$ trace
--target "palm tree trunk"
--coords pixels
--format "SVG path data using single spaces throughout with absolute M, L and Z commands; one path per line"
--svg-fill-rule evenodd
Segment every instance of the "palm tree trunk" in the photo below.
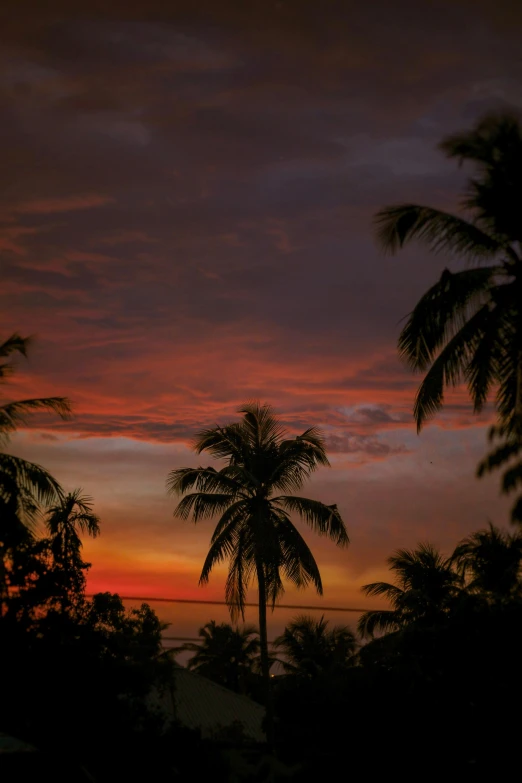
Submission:
M 274 715 L 270 677 L 270 666 L 268 653 L 266 597 L 266 586 L 264 570 L 262 564 L 257 563 L 257 573 L 259 592 L 259 621 L 260 641 L 261 663 L 261 670 L 264 688 L 265 705 L 266 713 L 266 733 L 268 746 L 272 751 L 274 743 Z

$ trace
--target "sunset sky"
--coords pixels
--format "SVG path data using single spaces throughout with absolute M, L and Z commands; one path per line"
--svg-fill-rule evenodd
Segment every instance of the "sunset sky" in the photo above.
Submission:
M 86 545 L 86 558 L 92 561 L 89 588 L 135 595 L 222 599 L 223 570 L 203 589 L 196 584 L 213 525 L 174 521 L 164 482 L 171 468 L 198 464 L 189 441 L 198 428 L 231 421 L 240 403 L 254 399 L 272 403 L 292 434 L 316 424 L 324 429 L 332 464 L 309 484 L 308 495 L 339 506 L 352 542 L 347 551 L 306 532 L 323 574 L 326 606 L 369 606 L 359 586 L 387 575 L 385 559 L 394 549 L 429 540 L 448 551 L 461 537 L 491 521 L 506 523 L 508 503 L 499 497 L 498 479 L 475 480 L 475 466 L 485 450 L 488 415 L 474 418 L 465 393 L 456 393 L 442 415 L 417 437 L 410 412 L 418 379 L 402 366 L 395 351 L 400 322 L 449 261 L 412 247 L 395 258 L 383 257 L 372 236 L 372 214 L 382 205 L 410 200 L 454 210 L 466 175 L 435 149 L 446 133 L 466 128 L 488 108 L 522 107 L 520 30 L 522 5 L 512 1 L 343 2 L 196 0 L 189 2 L 26 2 L 19 0 L 0 11 L 1 51 L 0 327 L 4 338 L 14 331 L 39 338 L 6 393 L 10 397 L 64 395 L 74 401 L 75 419 L 65 424 L 48 418 L 13 438 L 12 452 L 44 465 L 69 489 L 80 487 L 94 498 L 102 523 L 102 537 Z M 173 623 L 172 631 L 193 634 L 208 618 L 226 619 L 226 610 L 201 607 L 160 609 Z M 322 603 L 316 595 L 288 592 L 286 602 Z M 281 611 L 270 620 L 271 636 L 289 616 Z

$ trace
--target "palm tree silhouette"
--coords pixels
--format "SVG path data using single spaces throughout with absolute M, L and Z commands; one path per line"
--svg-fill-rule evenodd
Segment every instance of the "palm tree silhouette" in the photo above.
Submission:
M 384 582 L 377 582 L 363 586 L 362 590 L 368 596 L 385 596 L 392 605 L 392 610 L 371 610 L 364 613 L 359 619 L 358 630 L 362 637 L 373 637 L 376 630 L 385 633 L 400 630 L 412 624 L 431 625 L 444 618 L 455 605 L 463 587 L 462 577 L 453 569 L 451 560 L 443 557 L 431 544 L 420 544 L 416 550 L 398 550 L 387 561 L 395 576 L 395 584 Z
M 348 626 L 335 626 L 330 629 L 323 615 L 318 621 L 307 615 L 301 615 L 292 620 L 281 635 L 274 640 L 274 649 L 284 654 L 284 659 L 279 661 L 286 673 L 312 678 L 336 668 L 352 664 L 358 647 L 355 635 Z
M 48 409 L 65 419 L 70 415 L 70 402 L 65 398 L 59 397 L 28 399 L 7 403 L 0 406 L 0 488 L 0 502 L 4 509 L 5 515 L 13 514 L 22 522 L 29 524 L 33 521 L 38 504 L 51 502 L 62 493 L 58 483 L 43 467 L 3 452 L 3 448 L 9 443 L 10 436 L 21 425 L 25 424 L 30 413 Z M 23 338 L 14 333 L 0 347 L 0 359 L 6 358 L 15 352 L 25 356 L 32 341 L 28 338 Z M 0 363 L 0 383 L 4 383 L 15 368 L 11 361 Z
M 448 157 L 470 162 L 478 168 L 478 174 L 469 181 L 461 204 L 469 217 L 459 217 L 431 207 L 403 204 L 383 208 L 376 216 L 377 236 L 383 248 L 393 253 L 412 240 L 419 239 L 435 252 L 443 252 L 470 262 L 472 267 L 454 273 L 445 268 L 440 279 L 419 301 L 410 315 L 399 339 L 399 351 L 413 370 L 426 373 L 415 400 L 414 415 L 418 429 L 443 406 L 445 388 L 466 381 L 476 413 L 481 410 L 493 387 L 497 388 L 496 403 L 500 424 L 507 429 L 520 429 L 522 420 L 522 260 L 520 253 L 522 234 L 522 130 L 517 117 L 507 114 L 485 116 L 469 131 L 449 136 L 439 146 Z
M 82 571 L 89 566 L 81 558 L 82 541 L 79 532 L 84 533 L 94 538 L 100 533 L 99 518 L 94 512 L 92 507 L 93 501 L 91 497 L 82 494 L 82 489 L 76 489 L 59 500 L 57 504 L 49 508 L 46 515 L 46 523 L 51 542 L 50 546 L 54 561 L 58 567 L 61 578 L 62 597 L 62 609 L 70 604 L 72 594 L 76 595 L 80 593 L 84 585 L 85 579 Z
M 62 491 L 57 481 L 41 466 L 18 457 L 9 454 L 4 451 L 9 442 L 11 434 L 21 425 L 25 424 L 29 414 L 43 410 L 52 411 L 64 419 L 70 415 L 70 403 L 66 398 L 58 397 L 28 399 L 6 403 L 0 406 L 0 515 L 2 522 L 0 526 L 0 615 L 2 614 L 4 601 L 7 594 L 5 559 L 10 548 L 30 538 L 41 504 L 47 504 L 62 496 Z M 0 384 L 4 384 L 15 368 L 11 361 L 2 361 L 16 353 L 26 357 L 32 340 L 14 334 L 0 345 Z
M 255 669 L 259 656 L 260 647 L 257 629 L 253 626 L 233 627 L 227 623 L 218 624 L 213 620 L 204 625 L 199 631 L 200 643 L 189 642 L 173 650 L 176 654 L 187 651 L 194 652 L 187 665 L 189 669 L 194 671 L 237 692 L 246 693 L 246 677 Z
M 467 582 L 467 589 L 473 593 L 484 594 L 495 600 L 507 600 L 522 594 L 522 534 L 510 534 L 490 524 L 488 530 L 481 530 L 473 533 L 458 544 L 451 559 L 462 576 Z
M 233 619 L 244 612 L 247 591 L 254 578 L 258 584 L 261 667 L 267 703 L 267 736 L 270 744 L 273 733 L 267 634 L 267 603 L 274 605 L 284 591 L 283 577 L 300 589 L 310 584 L 322 595 L 322 583 L 318 567 L 308 546 L 291 520 L 290 514 L 296 514 L 321 535 L 327 536 L 343 547 L 350 542 L 337 506 L 285 493 L 298 491 L 312 472 L 320 466 L 329 466 L 322 435 L 315 427 L 290 440 L 269 406 L 254 403 L 243 406 L 238 412 L 244 415 L 239 422 L 202 431 L 195 440 L 194 449 L 199 454 L 206 451 L 226 464 L 218 470 L 211 467 L 183 468 L 172 471 L 168 479 L 168 492 L 185 494 L 173 514 L 185 520 L 192 514 L 194 522 L 220 515 L 200 577 L 200 584 L 207 583 L 213 567 L 227 558 L 230 562 L 225 594 Z

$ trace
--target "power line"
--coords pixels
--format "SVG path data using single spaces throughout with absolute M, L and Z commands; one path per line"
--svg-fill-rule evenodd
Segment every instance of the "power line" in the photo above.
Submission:
M 171 603 L 228 606 L 225 601 L 211 600 L 174 598 L 134 596 L 120 596 L 121 600 L 133 601 Z M 308 605 L 297 605 L 275 604 L 275 609 L 281 609 L 317 611 L 364 613 L 369 610 L 364 608 L 326 606 Z M 243 606 L 258 608 L 258 604 L 246 602 Z M 86 596 L 90 598 L 94 595 L 90 594 Z
M 203 638 L 199 637 L 176 637 L 162 636 L 162 641 L 190 642 L 193 643 L 201 643 Z M 269 646 L 275 643 L 272 641 L 268 641 Z

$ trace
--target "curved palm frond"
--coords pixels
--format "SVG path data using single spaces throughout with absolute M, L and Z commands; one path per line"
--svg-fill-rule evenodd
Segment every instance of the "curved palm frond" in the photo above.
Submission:
M 239 542 L 245 516 L 239 512 L 229 519 L 226 525 L 223 525 L 218 535 L 214 537 L 206 557 L 199 580 L 200 584 L 205 584 L 209 581 L 210 574 L 214 566 L 222 562 L 228 557 L 232 557 Z
M 46 524 L 51 536 L 62 535 L 67 529 L 76 537 L 81 547 L 81 541 L 77 535 L 78 531 L 85 533 L 94 538 L 100 534 L 100 520 L 93 510 L 93 497 L 83 494 L 82 489 L 77 489 L 63 497 L 57 504 L 47 510 L 46 517 Z
M 198 433 L 194 441 L 194 450 L 198 455 L 207 450 L 212 456 L 218 459 L 224 459 L 241 462 L 245 452 L 244 435 L 241 430 L 239 423 L 227 425 L 223 427 L 219 426 L 212 428 L 203 430 Z
M 502 271 L 497 267 L 486 267 L 477 269 L 469 269 L 454 274 L 445 268 L 439 281 L 426 292 L 417 303 L 399 337 L 398 346 L 400 355 L 414 371 L 422 371 L 426 369 L 443 346 L 460 331 L 470 317 L 491 300 L 491 291 L 492 283 Z
M 502 478 L 502 491 L 507 494 L 515 490 L 518 486 L 522 485 L 522 461 L 506 470 Z
M 377 631 L 384 633 L 392 632 L 398 630 L 402 624 L 400 616 L 396 611 L 386 610 L 371 610 L 362 614 L 359 619 L 357 627 L 357 631 L 362 638 L 373 638 Z
M 319 501 L 293 496 L 279 496 L 274 498 L 273 502 L 289 512 L 297 513 L 311 528 L 320 535 L 325 535 L 332 539 L 339 546 L 348 546 L 349 538 L 343 521 L 336 505 L 326 505 Z
M 404 595 L 404 590 L 397 586 L 386 582 L 377 582 L 364 585 L 361 589 L 367 597 L 376 597 L 385 596 L 391 601 L 393 605 L 398 606 Z
M 240 615 L 244 618 L 244 612 L 248 588 L 256 572 L 255 551 L 249 529 L 244 529 L 239 532 L 230 561 L 230 565 L 225 587 L 225 599 L 229 607 L 232 619 L 236 619 Z
M 238 409 L 238 413 L 242 414 L 243 418 L 240 426 L 246 436 L 246 439 L 255 447 L 259 448 L 264 447 L 277 446 L 284 433 L 284 429 L 275 416 L 273 409 L 270 405 L 266 404 L 262 405 L 256 402 L 244 405 Z
M 310 428 L 299 436 L 281 441 L 279 448 L 278 458 L 273 467 L 268 480 L 273 489 L 284 492 L 297 491 L 302 487 L 306 479 L 320 466 L 328 467 L 330 464 L 326 454 L 324 437 L 318 428 Z
M 197 492 L 184 496 L 174 511 L 174 516 L 183 519 L 187 519 L 192 513 L 194 524 L 203 519 L 213 518 L 216 514 L 226 511 L 234 501 L 235 496 L 231 494 L 224 494 Z
M 281 568 L 285 577 L 298 588 L 304 588 L 311 583 L 319 595 L 323 594 L 322 581 L 318 567 L 311 551 L 299 532 L 286 516 L 285 514 L 276 512 L 278 520 L 277 525 L 277 531 L 281 555 Z
M 206 493 L 216 492 L 225 494 L 232 493 L 240 494 L 243 488 L 223 469 L 218 471 L 210 467 L 205 468 L 201 467 L 196 468 L 182 468 L 176 469 L 170 472 L 167 479 L 167 490 L 169 494 L 182 494 L 192 489 Z
M 480 462 L 477 469 L 477 476 L 480 477 L 497 469 L 516 456 L 522 451 L 522 441 L 516 441 L 508 442 L 498 447 Z
M 18 333 L 14 333 L 2 343 L 0 345 L 0 357 L 4 358 L 9 356 L 13 353 L 18 353 L 25 357 L 27 356 L 28 350 L 32 342 L 32 338 L 22 338 Z M 0 381 L 1 381 L 14 371 L 14 365 L 10 362 L 0 363 Z
M 378 240 L 385 252 L 394 254 L 408 242 L 415 239 L 425 242 L 433 252 L 447 252 L 473 260 L 481 260 L 494 257 L 505 250 L 505 245 L 472 223 L 446 212 L 426 206 L 410 204 L 400 204 L 382 209 L 375 215 L 376 234 Z
M 484 305 L 473 317 L 469 319 L 456 335 L 451 339 L 433 362 L 418 390 L 415 399 L 413 412 L 417 427 L 417 433 L 421 430 L 424 423 L 441 409 L 444 399 L 444 391 L 447 386 L 457 386 L 461 381 L 473 357 L 473 348 L 483 337 L 487 324 L 489 313 L 489 305 Z
M 7 480 L 14 480 L 20 489 L 33 495 L 38 503 L 46 505 L 63 496 L 62 487 L 46 469 L 39 465 L 11 455 L 0 453 L 0 493 L 2 487 Z

